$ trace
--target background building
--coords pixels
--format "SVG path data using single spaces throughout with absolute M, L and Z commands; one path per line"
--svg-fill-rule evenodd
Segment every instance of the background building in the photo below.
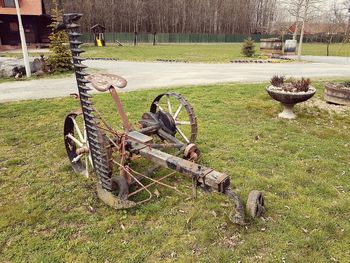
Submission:
M 48 45 L 49 41 L 48 37 L 50 33 L 50 29 L 47 27 L 50 23 L 50 16 L 46 14 L 44 6 L 42 0 L 21 0 L 19 1 L 23 24 L 24 29 L 27 43 L 31 45 L 42 46 Z M 20 40 L 18 22 L 14 0 L 0 0 L 0 45 L 4 47 L 5 46 L 16 46 L 20 45 Z

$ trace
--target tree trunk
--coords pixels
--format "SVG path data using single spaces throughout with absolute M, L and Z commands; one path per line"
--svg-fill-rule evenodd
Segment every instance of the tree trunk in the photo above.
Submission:
M 305 28 L 305 24 L 307 19 L 307 17 L 309 6 L 309 2 L 308 0 L 305 4 L 305 7 L 303 19 L 301 32 L 299 44 L 298 53 L 298 60 L 301 61 L 302 47 L 304 35 Z
M 298 60 L 301 61 L 302 47 L 304 35 L 305 23 L 305 19 L 303 19 L 302 27 L 301 32 L 299 43 L 298 52 Z
M 214 14 L 214 34 L 217 34 L 218 28 L 218 11 L 217 6 Z
M 295 28 L 295 30 L 293 34 L 293 40 L 297 40 L 297 36 L 299 28 L 299 22 L 300 16 L 301 6 L 298 6 L 296 12 Z
M 293 34 L 293 40 L 297 40 L 297 36 L 299 28 L 299 17 L 300 19 L 299 15 L 299 13 L 296 18 L 295 26 L 295 30 Z
M 327 42 L 327 56 L 331 55 L 330 54 L 330 49 L 329 51 L 330 47 L 331 43 L 332 43 L 333 35 L 331 35 L 331 36 Z

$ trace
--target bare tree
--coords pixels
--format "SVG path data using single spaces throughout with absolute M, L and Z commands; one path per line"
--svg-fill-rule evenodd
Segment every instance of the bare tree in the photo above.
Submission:
M 305 24 L 314 12 L 315 13 L 318 9 L 318 5 L 323 1 L 321 0 L 304 0 L 302 8 L 302 22 L 301 33 L 299 42 L 298 55 L 298 60 L 301 60 L 302 48 L 303 41 L 305 29 Z
M 293 35 L 293 40 L 296 40 L 297 38 L 300 20 L 301 12 L 303 7 L 304 1 L 305 0 L 292 0 L 290 3 L 290 14 L 294 16 L 295 18 L 295 29 Z
M 152 33 L 156 31 L 159 33 L 203 33 L 226 34 L 238 34 L 267 33 L 276 15 L 276 4 L 277 0 L 169 0 L 106 0 L 102 1 L 94 0 L 78 0 L 74 1 L 66 0 L 61 0 L 65 12 L 79 12 L 84 14 L 82 21 L 82 31 L 89 32 L 91 26 L 95 23 L 103 24 L 106 28 L 106 32 L 147 32 Z M 53 0 L 44 0 L 46 6 L 46 10 L 50 10 L 50 5 Z
M 347 36 L 350 32 L 350 0 L 345 0 L 343 3 L 343 9 L 344 13 L 348 15 L 348 19 L 347 24 L 345 35 Z
M 248 15 L 251 25 L 251 27 L 254 33 L 268 33 L 271 27 L 272 23 L 276 17 L 277 4 L 277 0 L 247 0 L 246 2 L 236 1 L 240 3 L 239 7 L 244 7 L 244 9 L 240 8 L 239 10 L 240 12 L 246 10 L 252 10 L 251 14 L 244 14 L 245 16 Z
M 329 56 L 329 52 L 330 46 L 332 43 L 334 36 L 338 34 L 338 32 L 346 32 L 346 22 L 345 12 L 343 12 L 343 7 L 339 4 L 337 0 L 333 0 L 331 3 L 330 9 L 327 16 L 323 16 L 325 17 L 326 27 L 326 32 L 324 32 L 325 36 L 327 40 L 327 56 Z

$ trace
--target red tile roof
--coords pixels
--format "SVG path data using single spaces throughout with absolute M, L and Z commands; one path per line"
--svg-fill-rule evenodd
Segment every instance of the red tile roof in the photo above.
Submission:
M 306 23 L 305 26 L 305 35 L 318 34 L 326 33 L 335 34 L 344 34 L 346 31 L 346 25 L 344 24 L 336 24 L 316 23 Z M 296 26 L 294 25 L 293 25 L 289 28 L 289 32 L 294 33 Z M 301 26 L 299 26 L 299 30 L 301 30 Z
M 19 0 L 20 4 L 20 7 L 21 15 L 34 15 L 38 16 L 43 14 L 43 11 L 42 0 Z M 3 0 L 0 0 L 0 14 L 11 15 L 16 15 L 16 8 L 6 8 L 2 7 L 3 5 Z

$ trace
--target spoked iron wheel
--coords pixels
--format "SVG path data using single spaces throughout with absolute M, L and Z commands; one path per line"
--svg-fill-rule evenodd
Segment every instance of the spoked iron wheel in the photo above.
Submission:
M 195 143 L 197 137 L 198 129 L 197 124 L 197 120 L 193 109 L 189 103 L 182 95 L 175 93 L 165 93 L 158 96 L 152 103 L 150 111 L 155 114 L 159 114 L 165 126 L 168 128 L 168 132 L 173 134 L 177 139 L 185 144 Z
M 64 138 L 66 150 L 71 164 L 75 172 L 78 174 L 84 175 L 86 178 L 90 178 L 90 173 L 93 169 L 93 164 L 91 156 L 89 150 L 88 141 L 82 114 L 83 113 L 72 113 L 67 116 L 65 120 L 64 127 Z

